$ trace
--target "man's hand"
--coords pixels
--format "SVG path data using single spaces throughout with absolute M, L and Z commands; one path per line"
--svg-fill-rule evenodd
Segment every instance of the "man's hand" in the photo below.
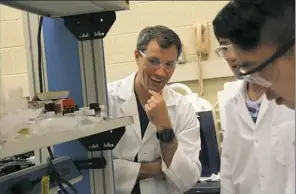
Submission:
M 160 172 L 157 177 L 163 180 L 167 179 L 166 178 L 166 177 L 162 170 L 161 169 L 162 163 L 162 159 L 160 158 L 155 161 L 156 162 L 159 164 L 160 168 Z
M 161 168 L 162 160 L 160 159 L 158 159 L 152 162 L 142 163 L 141 164 L 140 171 L 138 177 L 139 180 L 142 180 L 148 178 L 158 178 L 165 179 L 165 175 L 162 171 Z
M 158 132 L 162 131 L 163 130 L 172 128 L 172 125 L 170 121 L 165 100 L 164 100 L 162 95 L 156 92 L 149 90 L 149 93 L 152 95 L 145 106 L 145 110 L 148 117 L 151 123 L 152 122 L 156 127 Z M 178 147 L 178 142 L 176 138 L 174 138 L 172 142 L 168 143 L 166 143 L 160 142 L 160 146 L 163 160 L 167 167 L 170 167 L 173 158 L 176 151 Z
M 148 117 L 152 124 L 153 123 L 156 127 L 159 132 L 160 131 L 164 129 L 171 128 L 171 124 L 168 113 L 166 104 L 164 99 L 162 95 L 154 91 L 150 90 L 149 89 L 149 93 L 152 95 L 150 99 L 148 100 L 146 105 L 145 106 L 145 110 Z

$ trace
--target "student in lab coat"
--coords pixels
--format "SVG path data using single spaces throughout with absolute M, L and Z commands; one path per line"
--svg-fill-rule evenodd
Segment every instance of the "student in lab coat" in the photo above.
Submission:
M 154 26 L 143 29 L 140 33 L 137 42 L 137 47 L 134 53 L 138 69 L 136 72 L 126 78 L 112 83 L 108 85 L 110 114 L 114 117 L 119 117 L 125 115 L 133 115 L 134 120 L 134 124 L 126 127 L 126 131 L 122 138 L 114 150 L 114 161 L 116 190 L 116 194 L 180 194 L 190 189 L 196 184 L 199 179 L 201 171 L 201 165 L 199 160 L 200 144 L 199 123 L 192 105 L 187 99 L 166 86 L 174 72 L 177 60 L 181 52 L 181 42 L 177 34 L 168 28 L 163 26 Z
M 284 106 L 276 105 L 274 101 L 268 101 L 264 93 L 266 89 L 253 83 L 237 81 L 242 86 L 225 102 L 226 122 L 226 129 L 223 135 L 223 147 L 222 149 L 220 174 L 221 178 L 221 194 L 291 194 L 295 192 L 295 111 L 291 110 Z M 226 39 L 215 30 L 220 46 L 216 51 L 217 55 L 225 58 L 235 75 L 239 78 L 238 73 L 238 65 L 234 54 L 231 49 L 232 49 L 230 40 Z M 214 29 L 217 29 L 216 23 L 214 21 Z
M 295 108 L 295 0 L 285 0 L 281 1 L 277 0 L 235 0 L 226 5 L 217 15 L 216 26 L 220 26 L 219 30 L 224 36 L 232 42 L 232 46 L 237 58 L 239 67 L 239 73 L 246 79 L 251 79 L 258 84 L 266 88 L 266 93 L 269 100 L 274 99 L 277 104 L 283 104 L 293 109 Z

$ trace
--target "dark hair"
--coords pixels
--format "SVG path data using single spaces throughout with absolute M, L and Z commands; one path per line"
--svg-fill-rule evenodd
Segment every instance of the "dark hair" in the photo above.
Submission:
M 228 3 L 218 14 L 213 21 L 214 31 L 217 38 L 226 38 L 244 50 L 250 50 L 257 47 L 259 44 L 264 43 L 272 44 L 279 46 L 288 42 L 291 41 L 294 36 L 295 28 L 295 19 L 294 17 L 295 9 L 286 5 L 292 5 L 291 0 L 287 0 L 287 4 L 282 1 L 282 5 L 276 9 L 271 5 L 265 6 L 270 1 L 274 6 L 277 0 L 234 0 L 236 1 Z
M 148 27 L 147 27 L 142 30 L 139 35 L 137 41 L 137 49 L 142 51 L 146 50 L 148 45 L 152 40 L 156 40 L 161 48 L 166 49 L 174 45 L 177 49 L 178 53 L 178 58 L 182 51 L 182 44 L 180 39 L 178 35 L 172 30 L 167 27 L 159 25 L 156 26 Z
M 275 18 L 282 16 L 284 10 L 288 8 L 289 7 L 295 10 L 295 0 L 234 0 L 232 1 L 238 4 L 244 4 L 249 3 L 255 5 L 260 11 L 263 15 L 268 16 L 277 17 Z

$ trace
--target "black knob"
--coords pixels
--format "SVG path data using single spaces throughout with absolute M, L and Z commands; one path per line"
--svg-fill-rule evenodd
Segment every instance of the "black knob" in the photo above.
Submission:
M 90 109 L 94 109 L 95 110 L 99 107 L 99 103 L 90 103 L 89 106 Z
M 55 103 L 47 103 L 49 104 L 45 104 L 45 111 L 48 112 L 55 111 Z

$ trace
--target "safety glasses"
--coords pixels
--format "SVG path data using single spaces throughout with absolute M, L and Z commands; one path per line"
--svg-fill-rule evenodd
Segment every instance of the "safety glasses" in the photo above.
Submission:
M 281 47 L 269 58 L 262 63 L 262 64 L 251 70 L 247 70 L 247 64 L 243 64 L 239 65 L 239 71 L 241 76 L 244 76 L 258 72 L 262 70 L 267 67 L 267 66 L 271 64 L 278 58 L 286 53 L 291 47 L 295 45 L 295 38 L 292 38 L 294 39 Z
M 228 44 L 230 45 L 222 45 L 215 49 L 215 54 L 220 57 L 227 58 L 229 57 L 230 52 L 232 52 L 232 44 Z
M 239 74 L 239 76 L 250 82 L 252 82 L 264 87 L 268 88 L 272 86 L 272 85 L 277 79 L 279 75 L 279 71 L 275 70 L 277 69 L 271 70 L 269 68 L 268 77 L 269 78 L 265 78 L 265 76 L 262 76 L 262 70 L 264 70 L 270 65 L 278 58 L 284 55 L 291 47 L 295 45 L 295 38 L 294 38 L 289 42 L 281 47 L 270 57 L 258 66 L 253 69 L 250 70 L 248 64 L 240 64 L 238 68 Z
M 160 59 L 154 57 L 150 57 L 145 54 L 145 53 L 140 50 L 138 50 L 141 55 L 145 58 L 150 67 L 155 68 L 153 69 L 157 69 L 161 67 L 162 67 L 169 71 L 171 71 L 175 69 L 177 62 L 178 61 L 162 62 L 161 63 Z

